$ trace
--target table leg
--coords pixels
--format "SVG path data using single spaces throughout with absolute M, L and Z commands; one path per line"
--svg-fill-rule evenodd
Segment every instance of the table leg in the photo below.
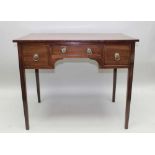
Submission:
M 41 102 L 40 95 L 40 88 L 39 75 L 39 69 L 35 69 L 35 73 L 36 79 L 37 90 L 38 102 L 40 103 Z
M 115 101 L 116 87 L 117 75 L 117 69 L 116 67 L 113 71 L 113 91 L 112 98 L 112 102 L 116 102 Z
M 26 130 L 29 130 L 29 120 L 28 111 L 27 96 L 26 84 L 25 69 L 21 68 L 20 69 L 20 73 L 21 87 L 22 94 L 23 106 L 24 110 L 25 122 Z
M 130 110 L 131 96 L 132 92 L 132 88 L 133 74 L 133 66 L 130 66 L 128 69 L 128 73 L 127 88 L 127 92 L 126 101 L 126 105 L 125 120 L 125 129 L 128 129 L 129 118 Z

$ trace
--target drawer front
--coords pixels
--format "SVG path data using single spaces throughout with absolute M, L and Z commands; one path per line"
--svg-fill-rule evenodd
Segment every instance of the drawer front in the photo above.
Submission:
M 29 68 L 49 68 L 49 62 L 50 64 L 49 60 L 50 56 L 49 58 L 50 51 L 48 46 L 41 44 L 32 44 L 30 45 L 23 45 L 22 50 L 23 61 L 24 67 Z
M 123 45 L 111 44 L 108 44 L 104 45 L 104 64 L 107 65 L 114 65 L 118 66 L 123 65 L 128 65 L 130 61 L 131 50 L 131 46 L 127 44 Z
M 102 50 L 103 49 L 99 46 L 95 45 L 81 45 L 77 46 L 75 45 L 73 46 L 53 46 L 52 49 L 52 55 L 59 55 L 63 57 L 87 57 L 85 58 L 89 57 L 96 56 L 101 56 Z

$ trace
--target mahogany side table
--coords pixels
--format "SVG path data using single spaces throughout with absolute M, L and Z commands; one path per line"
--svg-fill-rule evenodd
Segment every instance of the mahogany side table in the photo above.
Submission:
M 55 65 L 55 62 L 61 59 L 66 58 L 89 58 L 97 61 L 99 68 L 113 69 L 113 90 L 112 101 L 115 102 L 116 83 L 117 75 L 117 68 L 125 68 L 128 70 L 127 87 L 126 105 L 125 118 L 125 129 L 128 129 L 129 116 L 130 110 L 131 97 L 132 89 L 133 73 L 134 63 L 135 47 L 135 43 L 140 40 L 129 37 L 123 34 L 97 34 L 93 33 L 77 34 L 58 34 L 54 33 L 52 34 L 31 34 L 21 38 L 13 40 L 13 42 L 16 42 L 18 46 L 18 52 L 19 66 L 21 85 L 22 96 L 23 102 L 25 121 L 26 129 L 29 130 L 29 121 L 28 110 L 27 95 L 25 73 L 25 69 L 35 69 L 35 72 L 37 88 L 38 102 L 41 102 L 40 95 L 39 73 L 39 69 L 54 69 Z

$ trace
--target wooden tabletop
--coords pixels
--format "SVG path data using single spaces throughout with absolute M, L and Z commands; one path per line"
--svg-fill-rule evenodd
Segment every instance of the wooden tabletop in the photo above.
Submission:
M 34 42 L 40 41 L 38 42 L 43 41 L 43 42 L 46 41 L 113 41 L 111 40 L 118 41 L 139 41 L 139 40 L 128 36 L 123 34 L 117 33 L 33 33 L 26 36 L 13 40 L 13 42 L 29 42 L 36 41 Z

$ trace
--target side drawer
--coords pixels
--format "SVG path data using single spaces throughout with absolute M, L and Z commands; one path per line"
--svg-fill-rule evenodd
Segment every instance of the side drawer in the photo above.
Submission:
M 129 65 L 130 61 L 131 49 L 131 45 L 129 44 L 105 44 L 104 47 L 104 64 L 107 65 L 124 66 L 122 65 L 126 66 Z
M 27 44 L 22 46 L 22 55 L 23 63 L 25 68 L 49 68 L 50 63 L 49 58 L 50 60 L 50 49 L 47 45 L 41 44 Z

